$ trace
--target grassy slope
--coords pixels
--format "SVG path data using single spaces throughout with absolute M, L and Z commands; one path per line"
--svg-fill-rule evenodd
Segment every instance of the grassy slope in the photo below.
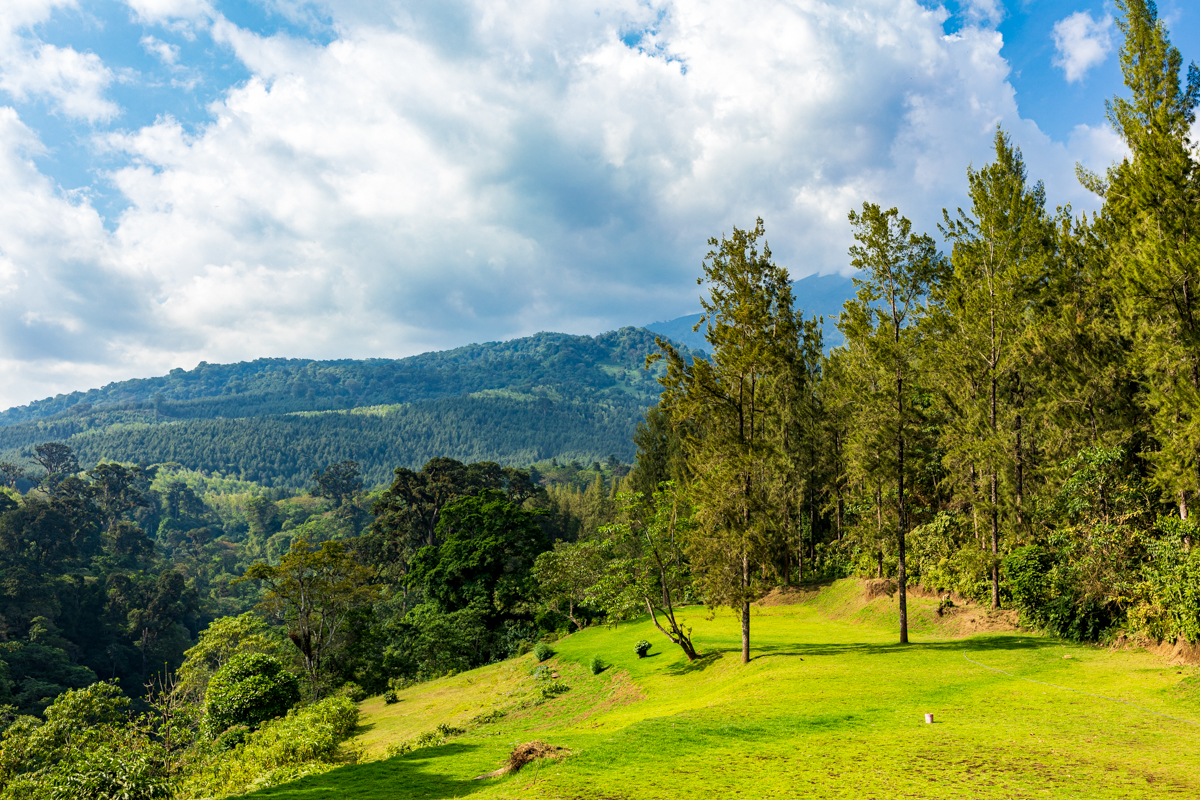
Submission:
M 1200 676 L 1194 669 L 1170 667 L 1155 656 L 1072 645 L 1027 634 L 984 635 L 962 640 L 939 639 L 929 600 L 914 599 L 917 634 L 909 647 L 893 645 L 894 602 L 880 598 L 863 609 L 858 584 L 845 580 L 803 605 L 758 608 L 752 621 L 753 662 L 740 665 L 738 624 L 728 611 L 708 620 L 699 608 L 687 615 L 701 647 L 715 655 L 691 666 L 646 622 L 588 630 L 557 643 L 559 654 L 550 663 L 573 690 L 542 705 L 512 711 L 496 724 L 468 725 L 468 734 L 395 758 L 341 769 L 254 795 L 291 800 L 346 798 L 544 797 L 548 798 L 781 797 L 859 798 L 1194 797 L 1200 792 L 1200 727 L 1167 720 L 1121 704 L 1006 677 L 971 664 L 962 654 L 1017 675 L 1124 699 L 1157 711 L 1200 722 Z M 400 703 L 385 707 L 377 698 L 365 702 L 363 744 L 379 753 L 387 742 L 408 740 L 442 722 L 461 723 L 482 710 L 517 707 L 532 695 L 531 656 L 406 690 Z M 499 779 L 469 780 L 500 765 L 513 744 L 536 739 L 571 748 L 571 757 Z M 614 666 L 596 677 L 582 667 L 597 652 Z M 651 657 L 638 661 L 631 643 L 644 637 L 655 643 Z M 935 712 L 936 725 L 923 724 L 924 712 Z

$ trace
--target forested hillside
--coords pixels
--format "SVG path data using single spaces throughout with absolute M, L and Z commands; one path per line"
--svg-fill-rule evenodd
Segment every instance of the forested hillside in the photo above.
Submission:
M 47 441 L 67 441 L 86 467 L 103 459 L 150 463 L 178 462 L 189 468 L 235 475 L 270 486 L 303 487 L 314 468 L 345 459 L 359 461 L 368 484 L 386 483 L 395 465 L 418 467 L 434 456 L 528 464 L 553 458 L 591 462 L 614 455 L 627 462 L 633 458 L 632 432 L 647 407 L 657 400 L 657 373 L 643 369 L 646 355 L 654 349 L 654 334 L 644 329 L 627 328 L 594 337 L 546 333 L 508 342 L 477 345 L 404 359 L 328 362 L 270 359 L 227 365 L 202 364 L 190 371 L 176 370 L 164 377 L 115 383 L 100 389 L 52 398 L 0 413 L 0 460 L 19 462 L 34 445 Z

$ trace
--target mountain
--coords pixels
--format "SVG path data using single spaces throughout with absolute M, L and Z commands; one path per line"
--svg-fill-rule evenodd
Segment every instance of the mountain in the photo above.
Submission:
M 615 456 L 629 462 L 633 456 L 632 433 L 647 408 L 657 402 L 659 365 L 649 372 L 644 369 L 645 356 L 655 348 L 653 332 L 629 327 L 592 337 L 550 333 L 398 359 L 340 360 L 264 359 L 233 364 L 201 364 L 191 371 L 176 369 L 165 376 L 112 383 L 102 388 L 62 395 L 0 412 L 0 460 L 18 460 L 41 441 L 66 441 L 86 466 L 103 459 L 152 463 L 178 462 L 190 468 L 235 475 L 271 486 L 303 487 L 314 469 L 348 457 L 361 462 L 368 484 L 385 482 L 394 466 L 418 467 L 435 455 L 523 464 L 550 458 L 589 461 Z
M 844 302 L 854 296 L 855 288 L 850 278 L 836 274 L 832 275 L 814 275 L 792 282 L 797 307 L 803 310 L 806 316 L 823 316 L 825 320 L 823 327 L 826 349 L 839 346 L 844 343 L 844 338 L 836 326 L 836 315 L 840 314 Z M 693 332 L 693 326 L 700 320 L 701 314 L 694 314 L 644 326 L 649 330 L 694 349 L 707 352 L 709 347 L 702 330 Z

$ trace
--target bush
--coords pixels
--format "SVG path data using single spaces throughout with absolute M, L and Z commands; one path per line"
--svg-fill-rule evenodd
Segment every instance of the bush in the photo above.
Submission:
M 343 759 L 338 747 L 357 727 L 359 711 L 353 702 L 343 697 L 330 697 L 306 707 L 291 710 L 284 718 L 265 722 L 257 731 L 248 734 L 243 745 L 229 752 L 215 754 L 185 778 L 176 795 L 177 799 L 225 797 L 272 786 L 330 770 Z
M 410 752 L 414 749 L 412 744 L 406 741 L 389 744 L 385 750 L 385 758 L 392 758 Z
M 205 730 L 213 738 L 232 726 L 241 724 L 253 727 L 267 720 L 282 716 L 300 700 L 300 682 L 296 675 L 286 670 L 281 659 L 256 653 L 245 653 L 234 656 L 214 674 L 209 682 L 204 704 Z
M 638 657 L 639 658 L 645 658 L 652 646 L 650 642 L 645 640 L 640 640 L 634 644 L 634 650 Z
M 397 692 L 391 689 L 387 689 L 383 694 L 383 701 L 388 705 L 397 703 L 399 699 Z
M 598 675 L 605 670 L 605 666 L 599 655 L 594 655 L 589 662 L 589 669 L 593 675 Z
M 569 691 L 570 687 L 565 683 L 561 681 L 552 681 L 540 687 L 540 695 L 542 700 L 547 700 Z
M 365 700 L 368 695 L 365 689 L 357 683 L 351 681 L 344 684 L 337 690 L 336 695 L 347 698 L 356 703 Z
M 442 736 L 445 738 L 460 735 L 466 732 L 465 729 L 454 726 L 444 723 L 437 725 L 435 730 Z
M 493 723 L 498 721 L 506 716 L 506 712 L 500 709 L 493 709 L 493 710 L 476 715 L 469 720 L 471 723 L 479 725 Z
M 553 656 L 554 652 L 550 645 L 544 642 L 540 642 L 535 645 L 533 652 L 538 661 L 543 662 Z
M 415 747 L 419 748 L 426 747 L 436 746 L 444 743 L 445 737 L 436 731 L 427 731 L 418 735 L 415 741 Z

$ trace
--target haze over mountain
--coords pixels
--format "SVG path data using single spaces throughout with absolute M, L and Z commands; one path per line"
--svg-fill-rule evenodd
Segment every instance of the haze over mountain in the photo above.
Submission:
M 797 307 L 803 311 L 806 317 L 819 316 L 824 318 L 823 332 L 826 349 L 840 346 L 845 340 L 836 325 L 836 318 L 846 300 L 854 296 L 855 289 L 851 278 L 839 274 L 807 276 L 792 283 Z M 698 331 L 692 329 L 702 315 L 697 313 L 646 325 L 647 329 L 692 348 L 707 352 L 709 347 L 702 329 Z

